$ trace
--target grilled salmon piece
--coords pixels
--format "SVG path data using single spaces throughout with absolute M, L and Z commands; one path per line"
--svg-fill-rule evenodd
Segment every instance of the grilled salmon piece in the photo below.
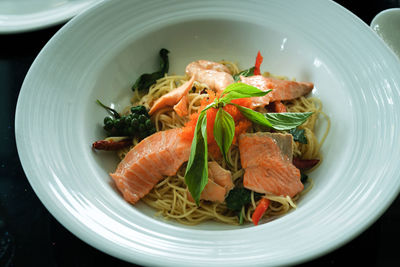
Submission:
M 188 94 L 185 94 L 178 103 L 173 107 L 174 111 L 179 115 L 177 116 L 183 117 L 187 115 L 188 115 L 188 106 L 189 102 L 188 98 Z
M 288 196 L 292 197 L 303 190 L 304 187 L 300 180 L 300 171 L 292 164 L 291 159 L 293 154 L 292 149 L 292 136 L 288 134 L 262 133 L 246 133 L 239 136 L 239 147 L 242 166 L 245 170 L 243 183 L 246 188 L 259 193 L 268 193 L 280 196 Z
M 149 114 L 151 115 L 158 110 L 159 110 L 166 107 L 171 106 L 171 107 L 177 104 L 183 97 L 187 95 L 189 91 L 192 87 L 194 82 L 194 77 L 191 78 L 191 79 L 183 84 L 177 88 L 160 97 L 160 98 L 156 100 L 150 109 Z
M 222 202 L 224 201 L 226 196 L 230 190 L 235 186 L 232 181 L 231 172 L 221 167 L 217 162 L 213 161 L 208 162 L 208 174 L 209 180 L 202 192 L 200 196 L 200 199 L 211 201 Z M 194 201 L 189 192 L 188 194 L 188 200 Z
M 125 157 L 118 165 L 115 172 L 110 174 L 125 199 L 130 203 L 134 204 L 147 194 L 164 176 L 171 176 L 176 174 L 181 165 L 189 159 L 191 142 L 180 137 L 181 128 L 158 132 L 144 139 L 129 151 Z
M 299 97 L 307 94 L 312 91 L 314 85 L 310 82 L 299 82 L 293 81 L 283 80 L 267 77 L 260 75 L 256 75 L 248 77 L 241 76 L 241 82 L 256 87 L 261 90 L 266 91 L 271 89 L 272 91 L 266 95 L 261 97 L 252 97 L 253 107 L 265 106 L 271 102 L 277 101 L 288 100 L 292 100 Z
M 293 138 L 291 134 L 275 133 L 263 132 L 255 133 L 256 137 L 257 136 L 263 137 L 264 136 L 272 138 L 276 143 L 281 151 L 283 157 L 287 158 L 290 162 L 292 162 L 293 156 Z
M 226 189 L 226 195 L 234 186 L 232 179 L 231 172 L 221 167 L 217 162 L 213 161 L 209 162 L 208 163 L 208 172 L 209 178 L 213 180 L 216 183 Z
M 221 91 L 230 84 L 235 82 L 230 71 L 225 65 L 215 62 L 204 60 L 198 60 L 187 65 L 186 70 L 186 74 L 191 77 L 194 77 L 196 81 L 206 84 L 211 89 L 217 91 Z
M 224 187 L 218 184 L 214 181 L 211 179 L 209 179 L 208 182 L 202 192 L 200 196 L 200 199 L 216 202 L 223 202 L 225 198 L 226 191 Z M 190 195 L 189 193 L 189 200 L 190 200 L 194 201 Z

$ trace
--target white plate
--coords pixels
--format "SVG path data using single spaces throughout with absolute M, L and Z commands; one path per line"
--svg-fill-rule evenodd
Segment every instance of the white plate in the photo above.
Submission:
M 0 33 L 4 34 L 7 33 L 15 33 L 35 30 L 58 24 L 64 22 L 93 5 L 101 0 L 0 0 Z
M 220 1 L 120 1 L 103 2 L 67 23 L 50 41 L 35 60 L 24 81 L 18 101 L 16 115 L 16 139 L 21 162 L 32 187 L 49 211 L 67 228 L 83 240 L 104 252 L 128 261 L 147 265 L 196 266 L 211 266 L 215 265 L 244 266 L 255 265 L 270 266 L 299 263 L 327 253 L 349 241 L 373 223 L 393 201 L 400 189 L 400 139 L 400 67 L 393 54 L 367 25 L 345 9 L 331 1 Z M 243 68 L 251 66 L 259 49 L 264 57 L 263 70 L 314 82 L 316 87 L 313 94 L 323 100 L 325 112 L 331 117 L 332 127 L 323 149 L 324 162 L 312 175 L 316 185 L 300 202 L 297 209 L 281 218 L 259 226 L 230 227 L 215 223 L 209 223 L 194 227 L 187 227 L 155 217 L 153 211 L 141 203 L 135 206 L 127 204 L 114 188 L 108 172 L 114 170 L 117 160 L 108 154 L 92 152 L 90 145 L 94 140 L 105 137 L 100 125 L 107 113 L 95 103 L 96 99 L 115 104 L 117 109 L 121 109 L 131 94 L 130 87 L 140 73 L 156 70 L 158 59 L 158 50 L 163 47 L 170 49 L 171 73 L 183 73 L 185 65 L 192 60 L 203 58 L 214 60 L 225 59 L 238 61 Z

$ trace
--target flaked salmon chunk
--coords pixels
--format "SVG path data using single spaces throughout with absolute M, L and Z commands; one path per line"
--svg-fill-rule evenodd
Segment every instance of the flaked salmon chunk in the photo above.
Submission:
M 245 169 L 243 180 L 244 187 L 253 191 L 260 193 L 267 193 L 279 196 L 288 196 L 292 197 L 302 191 L 304 187 L 300 180 L 301 177 L 300 172 L 292 163 L 292 137 L 290 134 L 268 133 L 247 133 L 239 136 L 239 147 L 242 167 Z
M 234 186 L 232 179 L 231 172 L 221 167 L 218 163 L 214 161 L 210 161 L 208 164 L 208 174 L 209 180 L 201 194 L 199 199 L 218 202 L 222 203 L 229 192 Z M 189 192 L 188 194 L 189 200 L 194 201 Z
M 189 101 L 188 94 L 185 94 L 177 104 L 173 106 L 174 111 L 179 115 L 177 116 L 183 117 L 188 115 L 188 109 Z
M 311 92 L 314 86 L 312 82 L 299 82 L 286 80 L 282 80 L 268 77 L 265 77 L 261 75 L 257 75 L 248 77 L 241 76 L 241 82 L 258 88 L 263 91 L 272 90 L 271 92 L 264 96 L 260 97 L 251 97 L 253 107 L 265 106 L 271 102 L 277 101 L 288 100 L 292 100 L 307 94 Z
M 118 189 L 127 201 L 134 204 L 147 194 L 163 177 L 168 176 L 175 175 L 180 167 L 184 162 L 188 161 L 190 153 L 191 142 L 183 139 L 180 136 L 181 129 L 170 129 L 172 130 L 160 131 L 144 139 L 129 151 L 123 160 L 119 164 L 115 172 L 110 174 L 116 184 Z
M 149 114 L 151 115 L 155 113 L 157 111 L 163 108 L 176 106 L 183 98 L 187 96 L 189 91 L 192 87 L 194 82 L 194 77 L 191 78 L 191 79 L 183 84 L 177 88 L 160 97 L 160 98 L 156 100 L 150 109 Z M 187 99 L 185 99 L 186 101 L 186 105 L 187 103 Z
M 191 77 L 194 77 L 196 81 L 206 84 L 210 89 L 217 91 L 221 91 L 230 84 L 235 82 L 230 71 L 226 66 L 220 63 L 204 60 L 198 60 L 187 65 L 186 70 L 186 74 Z

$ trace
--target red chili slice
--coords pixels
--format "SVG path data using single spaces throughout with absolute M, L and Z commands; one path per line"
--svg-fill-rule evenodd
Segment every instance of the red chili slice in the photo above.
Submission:
M 255 64 L 254 75 L 261 75 L 260 66 L 263 60 L 263 56 L 262 58 L 260 51 L 258 51 Z
M 319 163 L 320 160 L 318 159 L 305 159 L 293 158 L 293 162 L 292 160 L 293 165 L 295 165 L 298 169 L 302 170 L 306 170 L 310 169 Z
M 132 140 L 128 139 L 119 141 L 105 140 L 100 140 L 93 143 L 92 146 L 94 149 L 101 150 L 118 150 L 128 146 L 132 145 Z
M 268 208 L 270 202 L 268 199 L 264 198 L 262 198 L 259 202 L 252 216 L 252 220 L 254 224 L 254 225 L 258 225 L 259 220 L 260 220 L 265 213 Z

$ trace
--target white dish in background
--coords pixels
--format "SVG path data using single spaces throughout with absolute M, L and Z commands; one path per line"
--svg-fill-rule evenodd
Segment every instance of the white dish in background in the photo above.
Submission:
M 0 34 L 24 32 L 35 30 L 58 24 L 64 22 L 93 5 L 101 0 L 0 0 Z
M 400 60 L 400 8 L 392 8 L 383 11 L 376 15 L 371 22 L 371 27 L 385 42 L 393 51 L 397 56 Z
M 228 265 L 233 266 L 272 266 L 300 263 L 326 253 L 346 243 L 371 225 L 387 208 L 398 194 L 400 187 L 400 139 L 400 66 L 391 52 L 368 26 L 347 10 L 331 1 L 254 1 L 250 3 L 241 1 L 120 1 L 103 2 L 70 21 L 45 46 L 28 72 L 19 96 L 16 113 L 16 141 L 22 165 L 33 188 L 46 207 L 65 227 L 80 238 L 98 249 L 127 261 L 145 265 L 196 266 Z M 116 109 L 121 109 L 131 94 L 130 86 L 141 73 L 154 71 L 158 64 L 158 50 L 163 47 L 170 50 L 170 73 L 184 73 L 184 66 L 194 59 L 237 60 L 243 69 L 254 64 L 255 55 L 259 49 L 264 57 L 262 70 L 315 82 L 314 94 L 324 102 L 324 111 L 331 117 L 332 127 L 323 149 L 323 163 L 312 175 L 315 186 L 300 202 L 296 210 L 274 221 L 254 227 L 250 225 L 235 227 L 211 222 L 190 228 L 154 216 L 154 212 L 142 203 L 133 206 L 124 201 L 113 185 L 108 173 L 114 170 L 117 162 L 111 154 L 93 152 L 90 143 L 105 136 L 101 124 L 106 112 L 95 103 L 96 99 L 115 104 Z

